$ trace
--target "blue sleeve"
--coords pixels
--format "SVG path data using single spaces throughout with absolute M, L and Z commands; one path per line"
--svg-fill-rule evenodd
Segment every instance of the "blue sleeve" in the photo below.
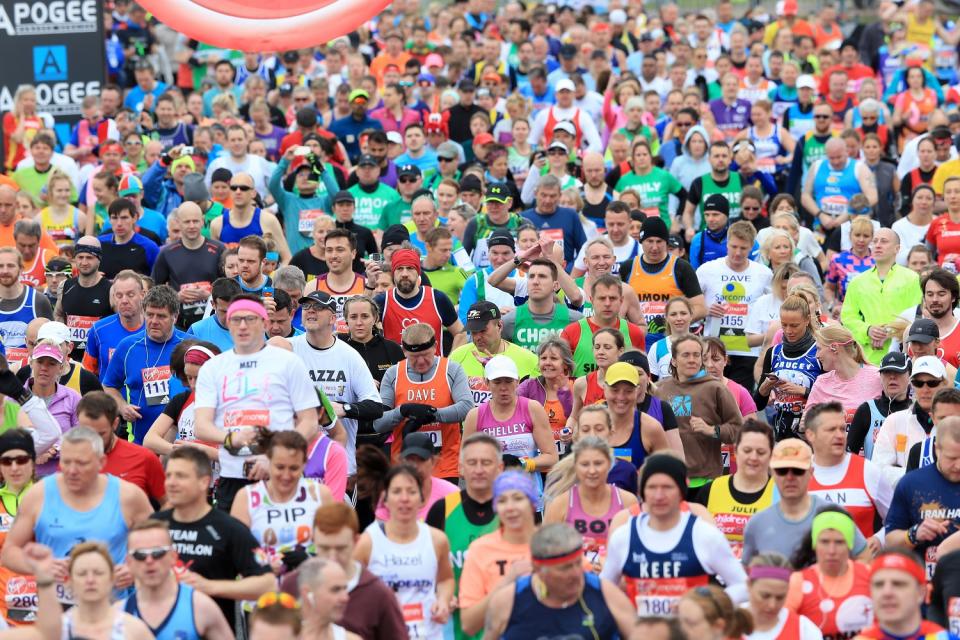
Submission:
M 328 169 L 321 174 L 321 178 L 327 190 L 327 196 L 328 204 L 326 208 L 332 213 L 332 204 L 333 198 L 340 188 L 332 171 Z
M 894 530 L 905 530 L 910 528 L 914 523 L 910 513 L 910 497 L 914 491 L 913 482 L 908 480 L 909 473 L 898 482 L 894 492 L 884 525 L 887 534 Z
M 448 296 L 439 290 L 433 289 L 437 309 L 440 315 L 443 326 L 448 327 L 460 320 L 451 301 Z
M 688 253 L 688 260 L 695 270 L 700 266 L 699 257 L 700 250 L 703 240 L 703 232 L 699 232 L 694 237 L 691 243 L 690 249 Z
M 145 242 L 143 243 L 146 253 L 146 257 L 151 271 L 155 263 L 159 253 L 159 247 L 151 240 L 144 238 Z
M 87 191 L 87 182 L 84 182 L 79 191 L 78 196 L 78 204 L 87 205 L 86 199 Z
M 132 342 L 125 339 L 118 344 L 118 345 L 107 367 L 106 373 L 101 376 L 103 386 L 119 390 L 122 395 L 125 385 L 125 373 L 123 369 L 123 362 Z
M 160 210 L 159 206 L 163 197 L 163 180 L 166 170 L 158 159 L 145 173 L 142 180 L 144 192 L 143 198 L 144 204 L 150 208 Z
M 573 266 L 577 255 L 580 249 L 587 241 L 586 235 L 582 221 L 577 213 L 573 212 L 573 237 L 575 246 L 565 247 L 565 258 L 567 261 L 567 271 L 569 273 Z
M 87 344 L 85 348 L 86 353 L 90 354 L 97 359 L 98 371 L 96 372 L 102 383 L 102 379 L 105 372 L 105 363 L 100 362 L 100 349 L 97 324 L 95 323 L 89 332 L 87 338 Z
M 759 179 L 761 183 L 762 190 L 769 196 L 772 197 L 776 195 L 778 191 L 772 175 L 760 172 L 759 175 Z
M 803 154 L 805 138 L 801 137 L 797 142 L 794 151 L 793 160 L 788 175 L 786 193 L 796 196 L 802 186 L 803 172 Z
M 70 144 L 76 147 L 79 147 L 79 123 L 72 128 L 69 143 Z
M 459 320 L 466 325 L 468 309 L 477 301 L 477 291 L 476 278 L 483 276 L 478 272 L 468 278 L 460 294 L 459 307 Z
M 281 210 L 285 209 L 284 203 L 286 199 L 287 193 L 283 188 L 282 183 L 282 179 L 286 173 L 289 164 L 285 158 L 281 159 L 273 173 L 271 175 L 268 182 L 268 190 L 274 198 L 280 205 Z

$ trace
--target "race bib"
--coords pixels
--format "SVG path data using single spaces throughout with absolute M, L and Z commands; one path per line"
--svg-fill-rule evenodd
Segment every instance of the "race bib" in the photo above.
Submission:
M 771 157 L 756 158 L 756 169 L 761 172 L 771 174 L 776 173 L 776 159 Z
M 172 374 L 169 366 L 160 366 L 147 368 L 142 370 L 142 378 L 144 394 L 148 406 L 166 405 L 169 401 L 169 382 Z
M 435 448 L 439 449 L 442 445 L 442 432 L 439 427 L 435 427 L 434 429 L 430 430 L 425 430 L 423 429 L 419 432 L 427 434 L 430 438 Z
M 470 387 L 473 397 L 475 405 L 479 406 L 481 404 L 490 400 L 492 395 L 485 380 L 482 376 L 472 376 L 468 378 L 468 386 Z
M 410 640 L 421 638 L 425 638 L 426 630 L 425 626 L 426 620 L 423 608 L 423 603 L 402 604 L 402 613 Z
M 21 576 L 17 575 L 10 578 L 7 583 L 5 602 L 7 609 L 7 616 L 10 620 L 21 623 L 32 622 L 36 619 L 37 601 L 37 595 L 35 578 L 31 576 Z M 61 586 L 58 584 L 58 594 Z
M 688 589 L 686 579 L 661 579 L 659 580 L 638 580 L 639 588 L 635 600 L 638 616 L 673 617 L 678 603 Z
M 236 430 L 248 427 L 267 427 L 270 423 L 270 413 L 269 409 L 238 409 L 225 412 L 224 417 L 224 428 Z
M 316 220 L 326 215 L 325 211 L 318 209 L 310 209 L 300 211 L 298 225 L 299 232 L 307 236 L 312 235 L 313 230 Z
M 26 347 L 8 347 L 6 350 L 6 359 L 12 370 L 16 371 L 23 367 L 26 363 L 28 358 Z
M 563 230 L 559 229 L 541 229 L 540 232 L 541 237 L 546 239 L 553 240 L 560 248 L 562 252 L 564 248 L 564 237 Z
M 87 341 L 87 335 L 91 327 L 100 318 L 92 316 L 87 316 L 67 315 L 67 325 L 69 329 L 72 342 L 77 346 L 84 347 Z
M 821 204 L 822 210 L 832 216 L 839 216 L 848 213 L 848 199 L 844 196 L 838 195 L 822 197 Z
M 937 564 L 937 553 L 935 545 L 926 549 L 924 557 L 925 568 L 928 581 L 931 581 Z
M 960 597 L 952 597 L 948 599 L 947 608 L 948 629 L 951 634 L 956 635 L 960 635 Z
M 181 289 L 198 289 L 203 290 L 206 294 L 207 298 L 212 294 L 212 282 L 202 281 L 200 282 L 189 283 L 181 285 Z M 182 304 L 182 307 L 185 312 L 195 313 L 203 310 L 207 303 L 207 299 L 204 299 L 194 302 Z

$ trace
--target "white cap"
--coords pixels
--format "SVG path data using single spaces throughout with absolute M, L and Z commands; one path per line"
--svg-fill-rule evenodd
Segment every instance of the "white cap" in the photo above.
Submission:
M 575 89 L 574 83 L 568 78 L 564 78 L 557 82 L 555 88 L 555 92 L 566 90 L 573 92 Z
M 66 342 L 72 342 L 71 332 L 67 326 L 61 322 L 51 321 L 42 325 L 38 331 L 37 338 L 38 341 L 49 339 L 54 341 L 58 344 L 62 344 Z
M 913 378 L 920 374 L 925 374 L 941 380 L 943 380 L 947 377 L 945 367 L 939 357 L 933 356 L 923 356 L 914 360 L 912 365 L 911 378 Z
M 627 15 L 625 11 L 621 9 L 616 9 L 609 12 L 609 20 L 611 24 L 616 25 L 622 25 L 626 24 L 627 20 Z
M 403 137 L 399 132 L 395 131 L 389 131 L 386 135 L 388 142 L 396 144 L 403 145 Z
M 519 376 L 517 367 L 513 360 L 504 355 L 497 355 L 490 359 L 485 366 L 485 379 L 492 380 L 503 378 L 511 378 L 519 381 Z
M 558 140 L 553 140 L 550 144 L 548 148 L 549 149 L 557 148 L 561 149 L 566 153 L 570 152 L 566 144 Z
M 565 132 L 572 136 L 576 137 L 576 129 L 572 122 L 564 120 L 561 120 L 556 123 L 553 128 L 554 133 L 561 131 Z
M 803 88 L 807 88 L 812 89 L 816 91 L 817 87 L 816 82 L 812 75 L 806 74 L 799 76 L 796 82 L 797 89 Z

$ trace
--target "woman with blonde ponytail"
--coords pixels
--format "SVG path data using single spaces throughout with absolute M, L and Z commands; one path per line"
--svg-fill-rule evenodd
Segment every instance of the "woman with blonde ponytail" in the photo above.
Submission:
M 814 382 L 807 399 L 808 405 L 833 401 L 839 401 L 845 409 L 848 428 L 857 407 L 864 399 L 878 397 L 882 391 L 879 369 L 866 361 L 863 349 L 855 340 L 850 330 L 840 325 L 829 325 L 819 330 L 817 341 L 818 358 L 825 372 Z
M 583 536 L 585 555 L 598 571 L 606 555 L 606 544 L 611 521 L 618 512 L 637 503 L 637 497 L 607 482 L 607 478 L 614 461 L 613 452 L 607 440 L 594 436 L 585 436 L 573 445 L 572 464 L 566 463 L 562 469 L 554 469 L 550 475 L 558 472 L 564 476 L 556 482 L 557 487 L 570 484 L 569 489 L 558 495 L 545 507 L 544 524 L 565 522 L 571 525 Z
M 757 392 L 758 406 L 762 409 L 769 401 L 773 402 L 774 416 L 772 422 L 776 439 L 781 440 L 798 436 L 801 417 L 813 384 L 823 371 L 817 356 L 816 328 L 817 319 L 806 298 L 792 293 L 783 302 L 780 309 L 780 320 L 782 335 L 782 342 L 771 347 L 764 356 Z

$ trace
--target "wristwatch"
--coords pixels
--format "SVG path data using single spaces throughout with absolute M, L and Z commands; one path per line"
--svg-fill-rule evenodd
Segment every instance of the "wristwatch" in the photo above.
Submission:
M 513 264 L 516 266 L 521 266 L 519 265 L 523 262 L 522 261 L 519 257 L 515 256 L 513 260 Z
M 916 547 L 918 543 L 917 535 L 920 524 L 915 524 L 907 530 L 907 540 L 911 546 Z
M 352 410 L 352 405 L 349 403 L 345 403 L 342 405 L 344 412 L 345 415 L 350 413 Z

